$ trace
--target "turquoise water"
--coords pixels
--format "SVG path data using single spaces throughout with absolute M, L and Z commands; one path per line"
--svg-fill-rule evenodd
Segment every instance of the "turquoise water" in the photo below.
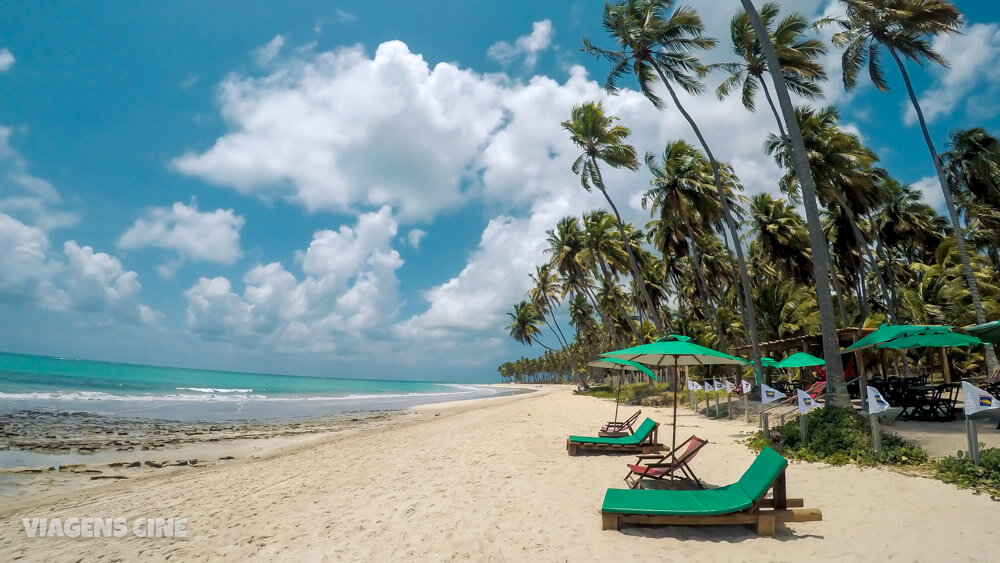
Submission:
M 260 419 L 311 417 L 361 410 L 390 410 L 434 402 L 482 397 L 497 394 L 495 389 L 481 386 L 443 384 L 427 382 L 370 380 L 243 373 L 137 365 L 7 353 L 0 353 L 0 412 L 20 409 L 81 410 L 100 414 L 186 420 Z

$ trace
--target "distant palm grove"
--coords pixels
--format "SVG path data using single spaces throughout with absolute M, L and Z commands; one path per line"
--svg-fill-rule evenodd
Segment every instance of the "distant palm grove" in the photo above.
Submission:
M 966 326 L 1000 317 L 1000 140 L 982 128 L 954 131 L 945 139 L 931 139 L 907 72 L 949 63 L 931 46 L 936 35 L 961 33 L 965 22 L 958 8 L 945 0 L 841 0 L 844 16 L 813 22 L 772 2 L 763 4 L 758 14 L 746 0 L 732 19 L 730 43 L 707 37 L 697 10 L 666 0 L 630 0 L 604 5 L 605 40 L 583 40 L 583 51 L 608 63 L 607 90 L 614 94 L 623 80 L 636 80 L 642 93 L 660 111 L 681 113 L 697 143 L 672 138 L 642 155 L 629 142 L 630 129 L 596 101 L 576 105 L 561 125 L 581 152 L 568 172 L 578 175 L 583 189 L 600 191 L 608 207 L 560 219 L 548 232 L 545 262 L 532 274 L 533 288 L 510 312 L 509 335 L 518 342 L 546 347 L 542 356 L 505 363 L 498 368 L 503 378 L 518 381 L 576 381 L 586 387 L 585 365 L 601 353 L 676 333 L 725 352 L 747 345 L 759 366 L 759 342 L 823 332 L 831 401 L 843 400 L 843 374 L 833 332 L 839 327 L 877 326 L 883 322 Z M 841 80 L 846 90 L 869 80 L 887 96 L 898 96 L 913 106 L 928 153 L 911 155 L 934 165 L 946 205 L 944 217 L 922 200 L 921 191 L 897 181 L 872 149 L 841 123 L 838 108 L 822 104 L 822 82 Z M 677 96 L 677 89 L 706 96 L 739 96 L 746 111 L 764 111 L 774 117 L 773 133 L 761 132 L 761 158 L 773 159 L 785 172 L 774 192 L 747 194 L 735 168 L 714 158 L 711 138 L 706 138 Z M 617 186 L 604 183 L 609 168 L 630 170 L 649 179 L 641 204 L 651 217 L 644 226 L 624 222 L 613 199 Z M 997 368 L 992 346 L 954 355 L 955 370 L 970 373 Z M 702 64 L 701 55 L 714 48 L 732 50 L 731 63 Z M 820 57 L 832 49 L 843 53 L 840 68 L 823 68 Z M 823 43 L 814 32 L 828 25 L 834 32 L 831 46 Z M 905 89 L 889 91 L 886 75 L 901 78 Z

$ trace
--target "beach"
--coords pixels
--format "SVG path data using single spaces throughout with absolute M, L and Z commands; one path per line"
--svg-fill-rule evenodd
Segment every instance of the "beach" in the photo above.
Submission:
M 545 386 L 527 394 L 421 406 L 392 417 L 319 434 L 263 455 L 166 473 L 153 472 L 88 488 L 24 496 L 0 506 L 0 559 L 56 561 L 146 559 L 196 560 L 219 559 L 387 561 L 621 561 L 667 557 L 695 561 L 741 560 L 746 561 L 838 560 L 987 561 L 1000 536 L 995 524 L 1000 505 L 989 498 L 932 479 L 879 469 L 792 462 L 787 470 L 789 496 L 805 498 L 805 506 L 822 509 L 823 521 L 779 525 L 776 538 L 759 537 L 749 527 L 623 527 L 621 531 L 601 531 L 600 509 L 606 488 L 621 488 L 631 455 L 566 455 L 565 442 L 568 434 L 591 434 L 614 413 L 614 402 L 576 395 L 567 386 Z M 741 441 L 751 429 L 740 420 L 711 420 L 681 407 L 678 413 L 678 440 L 693 434 L 710 441 L 691 466 L 709 487 L 736 481 L 755 456 Z M 27 537 L 22 518 L 186 518 L 186 537 Z M 669 409 L 642 407 L 643 413 L 663 423 L 660 440 L 669 443 Z M 621 407 L 627 416 L 636 407 Z

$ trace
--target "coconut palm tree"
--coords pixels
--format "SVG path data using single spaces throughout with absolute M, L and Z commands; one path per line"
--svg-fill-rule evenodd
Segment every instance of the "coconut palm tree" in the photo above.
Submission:
M 950 187 L 958 194 L 966 193 L 976 202 L 996 208 L 1000 208 L 1000 141 L 982 128 L 978 127 L 970 129 L 951 132 L 948 148 L 941 156 Z
M 818 208 L 816 201 L 814 180 L 809 168 L 808 155 L 797 120 L 776 50 L 770 39 L 768 31 L 751 0 L 741 0 L 759 41 L 768 67 L 778 100 L 782 119 L 787 126 L 787 132 L 792 150 L 792 163 L 801 187 L 811 248 L 814 254 L 813 266 L 819 312 L 828 385 L 827 391 L 828 403 L 832 405 L 846 405 L 849 400 L 844 379 L 839 343 L 828 278 L 829 253 L 822 233 Z
M 614 168 L 638 169 L 638 164 L 634 147 L 625 143 L 630 129 L 616 124 L 617 116 L 605 115 L 601 103 L 589 102 L 572 108 L 570 119 L 561 123 L 562 127 L 570 133 L 571 139 L 584 152 L 573 162 L 572 171 L 580 176 L 582 186 L 588 191 L 595 187 L 601 191 L 612 210 L 618 223 L 619 231 L 629 258 L 633 279 L 641 290 L 647 307 L 659 333 L 663 334 L 661 322 L 650 297 L 642 282 L 642 276 L 624 229 L 624 223 L 618 210 L 607 190 L 600 167 L 600 161 Z
M 793 206 L 783 199 L 777 199 L 764 192 L 752 196 L 749 208 L 748 236 L 753 237 L 750 246 L 751 254 L 760 258 L 757 263 L 773 266 L 782 277 L 789 278 L 803 285 L 812 284 L 813 276 L 807 226 L 801 216 L 796 213 Z
M 704 90 L 697 76 L 703 67 L 697 56 L 697 52 L 713 48 L 717 41 L 704 35 L 704 25 L 696 11 L 687 7 L 673 8 L 673 0 L 626 0 L 616 4 L 605 4 L 603 26 L 617 43 L 617 50 L 600 49 L 584 38 L 584 51 L 609 61 L 612 66 L 605 84 L 606 91 L 617 92 L 619 81 L 630 72 L 634 74 L 645 97 L 657 108 L 664 108 L 664 102 L 653 90 L 657 78 L 667 91 L 674 105 L 691 127 L 711 165 L 714 183 L 738 261 L 744 300 L 744 309 L 749 328 L 754 366 L 761 370 L 759 342 L 750 280 L 737 226 L 725 194 L 721 168 L 697 124 L 678 99 L 674 85 L 696 95 Z
M 618 273 L 629 268 L 628 259 L 615 218 L 602 209 L 584 214 L 582 232 L 586 249 L 581 253 L 581 259 L 593 270 L 600 274 L 604 292 L 613 299 L 611 305 L 618 310 L 618 316 L 633 334 L 637 340 L 641 338 L 636 327 L 631 322 L 629 313 L 618 292 L 610 290 L 618 285 Z
M 977 323 L 985 323 L 986 319 L 972 268 L 964 234 L 942 164 L 929 133 L 924 116 L 901 55 L 921 65 L 926 61 L 947 67 L 948 63 L 932 46 L 930 39 L 938 35 L 959 33 L 964 23 L 959 9 L 946 0 L 841 0 L 846 9 L 846 18 L 826 20 L 819 23 L 834 22 L 843 29 L 832 38 L 835 45 L 844 49 L 842 58 L 844 86 L 849 90 L 856 87 L 859 70 L 867 64 L 869 76 L 877 88 L 886 93 L 889 89 L 882 67 L 880 46 L 884 47 L 898 67 L 932 159 L 943 194 L 957 248 L 962 262 L 962 269 L 971 294 Z M 991 373 L 997 366 L 997 358 L 991 345 L 985 347 L 987 367 Z
M 789 89 L 800 96 L 810 99 L 819 99 L 823 94 L 818 83 L 826 79 L 826 73 L 818 60 L 827 50 L 820 40 L 803 38 L 804 33 L 811 25 L 802 14 L 793 13 L 776 23 L 780 5 L 775 2 L 765 2 L 760 11 L 760 17 L 767 29 L 780 61 L 782 73 Z M 734 53 L 741 59 L 737 62 L 709 65 L 706 70 L 721 69 L 730 74 L 715 91 L 720 101 L 738 88 L 741 92 L 741 101 L 748 110 L 755 111 L 758 88 L 762 91 L 778 125 L 782 138 L 787 135 L 764 77 L 768 71 L 767 62 L 749 17 L 745 11 L 741 11 L 732 19 L 730 27 Z
M 528 345 L 536 343 L 548 350 L 554 350 L 539 340 L 541 333 L 540 324 L 542 320 L 541 316 L 534 304 L 529 301 L 523 300 L 513 306 L 513 310 L 507 313 L 512 322 L 507 327 L 510 337 L 515 340 L 523 344 Z

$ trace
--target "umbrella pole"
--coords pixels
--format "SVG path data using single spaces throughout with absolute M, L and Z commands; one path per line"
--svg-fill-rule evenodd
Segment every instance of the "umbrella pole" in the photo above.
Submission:
M 678 356 L 675 356 L 674 371 L 673 375 L 674 391 L 673 419 L 672 432 L 671 460 L 672 466 L 676 467 L 676 457 L 675 453 L 676 445 L 677 404 L 677 395 L 678 373 Z M 673 480 L 675 476 L 675 472 L 671 471 L 671 480 Z
M 616 398 L 616 407 L 615 411 L 614 422 L 617 423 L 617 417 L 620 401 L 620 396 L 622 384 L 622 381 L 624 373 L 624 366 L 621 367 L 620 372 L 618 390 Z

